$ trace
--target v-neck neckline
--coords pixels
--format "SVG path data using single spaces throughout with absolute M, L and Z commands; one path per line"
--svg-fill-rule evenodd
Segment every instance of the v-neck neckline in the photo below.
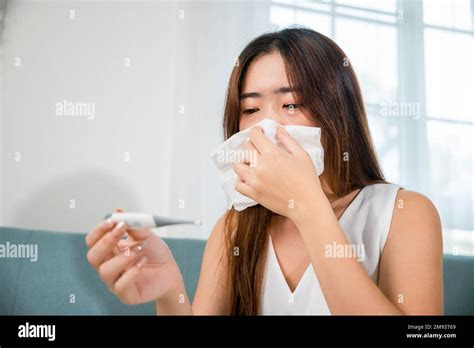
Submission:
M 292 291 L 285 277 L 280 265 L 272 242 L 271 235 L 269 235 L 269 245 L 270 251 L 272 255 L 271 256 L 273 260 L 272 264 L 275 264 L 275 267 L 276 271 L 279 275 L 284 284 L 284 285 L 287 290 L 291 295 L 295 295 L 295 294 L 302 285 L 304 280 L 305 280 L 306 276 L 312 265 L 311 262 L 310 262 L 305 271 L 301 277 L 296 285 L 295 289 Z
M 285 287 L 290 294 L 294 296 L 298 290 L 302 287 L 303 282 L 306 280 L 308 272 L 311 268 L 312 264 L 311 261 L 306 268 L 305 271 L 298 281 L 294 290 L 292 291 L 285 277 L 277 257 L 276 252 L 273 245 L 272 239 L 269 233 L 269 246 L 274 262 L 276 270 L 280 277 L 283 281 Z M 344 217 L 346 213 L 353 204 L 361 194 L 363 190 L 366 186 L 363 186 L 347 205 L 338 219 L 338 222 L 341 222 L 342 218 Z

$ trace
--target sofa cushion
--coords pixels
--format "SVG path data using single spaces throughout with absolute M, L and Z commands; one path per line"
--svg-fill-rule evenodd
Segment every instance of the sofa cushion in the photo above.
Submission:
M 35 263 L 26 258 L 0 258 L 0 315 L 26 315 L 97 314 L 120 315 L 151 315 L 155 313 L 154 303 L 130 306 L 124 304 L 112 294 L 86 260 L 87 249 L 83 233 L 67 233 L 4 227 L 0 227 L 0 244 L 35 244 L 38 249 L 38 258 Z M 444 284 L 445 314 L 459 315 L 464 314 L 474 314 L 474 257 L 444 255 Z M 206 241 L 194 239 L 176 239 L 164 238 L 175 256 L 184 278 L 188 295 L 192 301 L 195 292 L 200 270 L 202 257 Z
M 85 235 L 81 233 L 66 233 L 1 227 L 0 232 L 0 244 L 28 244 L 37 245 L 38 251 L 37 261 L 34 262 L 27 258 L 0 258 L 0 314 L 34 315 L 39 314 L 93 314 L 130 315 L 155 314 L 155 308 L 154 303 L 130 306 L 124 304 L 111 293 L 95 271 L 88 263 L 86 258 L 87 248 L 85 241 Z M 188 294 L 192 301 L 196 288 L 205 241 L 201 240 L 181 239 L 164 239 L 172 251 L 183 274 Z

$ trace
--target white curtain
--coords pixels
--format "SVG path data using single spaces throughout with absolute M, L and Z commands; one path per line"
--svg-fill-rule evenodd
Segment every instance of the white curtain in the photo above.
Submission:
M 3 140 L 2 142 L 3 137 L 2 136 L 3 132 L 2 123 L 3 119 L 2 112 L 2 108 L 3 92 L 3 88 L 0 88 L 0 226 L 2 222 L 2 211 L 3 213 L 2 205 L 3 201 L 2 196 L 3 198 L 2 187 L 2 174 L 3 172 L 2 163 L 3 145 L 2 147 Z M 6 0 L 0 0 L 0 87 L 3 80 L 3 60 L 2 58 L 4 54 L 4 50 L 2 42 L 3 42 L 3 32 L 4 20 L 6 4 Z
M 473 199 L 474 193 L 473 168 L 474 109 L 472 101 L 474 90 L 474 0 L 315 0 L 311 2 L 300 0 L 272 0 L 270 21 L 272 25 L 304 24 L 333 38 L 348 56 L 361 84 L 364 100 L 368 113 L 369 125 L 383 170 L 388 180 L 400 184 L 406 188 L 425 194 L 434 202 L 440 214 L 443 227 L 444 245 L 446 253 L 474 255 L 474 240 Z

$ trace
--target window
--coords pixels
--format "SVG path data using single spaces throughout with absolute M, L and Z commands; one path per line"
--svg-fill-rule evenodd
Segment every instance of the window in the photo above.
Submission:
M 388 180 L 425 194 L 433 200 L 441 214 L 446 253 L 474 254 L 473 209 L 473 167 L 474 87 L 474 0 L 429 1 L 415 0 L 345 0 L 307 1 L 273 0 L 270 12 L 270 20 L 273 27 L 282 27 L 294 24 L 305 25 L 334 39 L 346 53 L 360 81 L 372 133 L 380 161 Z

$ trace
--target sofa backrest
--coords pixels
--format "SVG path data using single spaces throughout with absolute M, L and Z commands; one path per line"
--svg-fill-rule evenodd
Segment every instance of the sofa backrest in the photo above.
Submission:
M 0 258 L 0 314 L 4 315 L 79 314 L 83 315 L 88 314 L 131 315 L 155 314 L 155 308 L 154 303 L 132 306 L 124 304 L 113 295 L 100 279 L 97 273 L 88 263 L 86 258 L 87 248 L 85 241 L 85 235 L 81 233 L 67 233 L 0 227 L 0 244 L 30 244 L 37 245 L 38 251 L 37 261 L 33 262 L 25 258 Z M 182 271 L 189 297 L 193 298 L 200 270 L 202 256 L 205 244 L 205 240 L 183 239 L 164 239 L 172 251 Z
M 13 258 L 0 258 L 0 315 L 83 314 L 132 315 L 155 314 L 154 303 L 134 306 L 125 305 L 112 294 L 86 260 L 87 248 L 85 244 L 85 235 L 81 233 L 67 233 L 4 227 L 0 227 L 0 244 L 33 244 L 38 246 L 38 260 L 32 263 L 29 259 Z M 445 314 L 474 314 L 474 257 L 444 255 L 444 280 Z M 193 239 L 164 239 L 172 251 L 183 274 L 188 296 L 193 299 L 199 275 L 202 257 L 206 241 Z

